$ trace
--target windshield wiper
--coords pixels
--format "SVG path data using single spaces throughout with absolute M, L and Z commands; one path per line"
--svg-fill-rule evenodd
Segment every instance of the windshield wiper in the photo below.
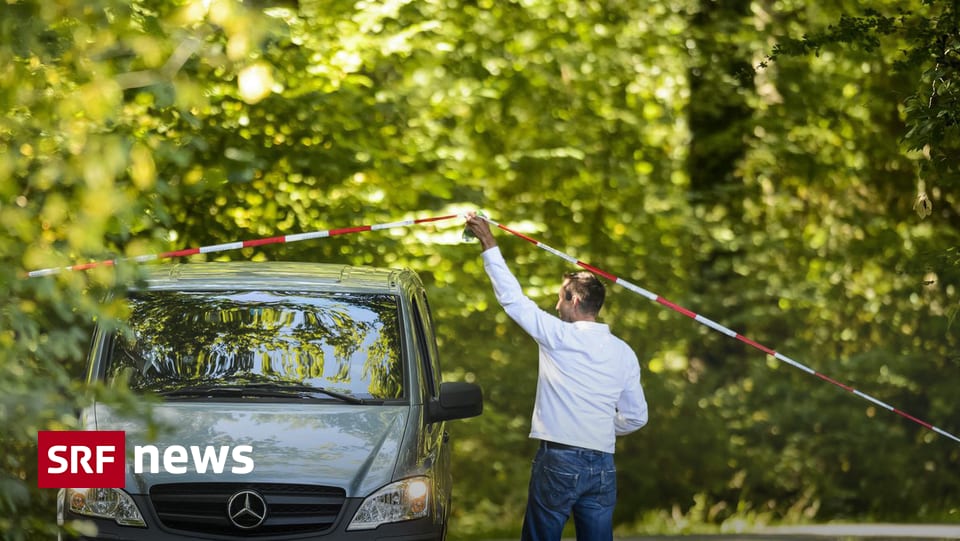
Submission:
M 206 396 L 215 397 L 234 397 L 249 396 L 278 398 L 303 397 L 316 394 L 322 394 L 352 404 L 368 404 L 368 401 L 351 395 L 323 388 L 299 384 L 264 383 L 256 384 L 206 384 L 190 386 L 158 392 L 157 394 L 164 397 Z
M 370 401 L 352 395 L 332 390 L 326 388 L 294 383 L 261 383 L 244 386 L 247 388 L 251 388 L 259 390 L 276 391 L 287 391 L 305 394 L 313 394 L 317 393 L 326 395 L 351 404 L 366 404 Z
M 248 388 L 241 385 L 228 385 L 204 384 L 183 387 L 164 391 L 157 392 L 158 396 L 169 397 L 204 396 L 215 397 L 233 397 L 246 396 L 269 397 L 290 397 L 291 393 L 275 390 Z M 293 393 L 295 395 L 300 393 Z

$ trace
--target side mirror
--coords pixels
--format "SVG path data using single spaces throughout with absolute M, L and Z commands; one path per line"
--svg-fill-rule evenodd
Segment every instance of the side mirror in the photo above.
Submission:
M 478 416 L 482 413 L 483 405 L 482 391 L 479 385 L 463 382 L 447 382 L 440 385 L 439 399 L 432 399 L 428 405 L 428 414 L 431 422 L 452 420 Z

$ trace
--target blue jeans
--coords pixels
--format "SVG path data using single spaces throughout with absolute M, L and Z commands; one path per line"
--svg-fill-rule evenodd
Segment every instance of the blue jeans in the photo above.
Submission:
M 612 525 L 613 513 L 616 500 L 616 473 L 613 454 L 583 449 L 559 449 L 541 445 L 533 462 L 526 509 L 521 536 L 521 541 L 559 541 L 568 518 L 573 514 L 578 541 L 611 541 L 613 537 Z

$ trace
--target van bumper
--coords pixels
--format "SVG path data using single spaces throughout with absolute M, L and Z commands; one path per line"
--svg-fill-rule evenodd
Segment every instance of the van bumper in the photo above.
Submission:
M 99 519 L 76 515 L 64 510 L 63 520 L 68 521 L 79 520 L 93 522 L 97 527 L 97 535 L 76 537 L 61 533 L 61 541 L 161 541 L 192 540 L 231 541 L 248 538 L 258 541 L 320 541 L 415 541 L 442 540 L 445 536 L 445 523 L 432 517 L 381 525 L 375 529 L 347 531 L 347 526 L 362 502 L 363 498 L 348 498 L 345 503 L 333 527 L 319 532 L 267 535 L 256 534 L 255 530 L 238 533 L 233 531 L 220 534 L 202 533 L 171 529 L 160 525 L 149 504 L 143 496 L 133 496 L 148 526 L 144 527 L 120 526 L 111 520 Z

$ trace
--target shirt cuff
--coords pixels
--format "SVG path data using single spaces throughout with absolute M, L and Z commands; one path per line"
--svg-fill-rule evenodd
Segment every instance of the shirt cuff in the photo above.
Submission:
M 481 255 L 485 263 L 489 263 L 503 260 L 503 257 L 499 247 L 500 246 L 494 246 L 483 251 Z

